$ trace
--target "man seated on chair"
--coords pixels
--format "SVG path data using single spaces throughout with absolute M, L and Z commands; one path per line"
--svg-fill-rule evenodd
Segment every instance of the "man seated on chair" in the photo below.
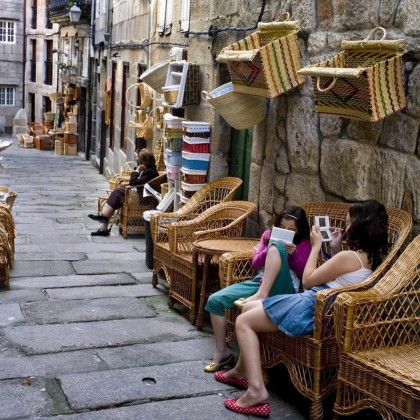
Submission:
M 100 228 L 96 231 L 92 232 L 91 236 L 110 236 L 109 220 L 115 211 L 123 206 L 125 199 L 125 187 L 118 187 L 112 191 L 103 208 L 101 213 L 97 215 L 89 214 L 88 217 L 101 223 Z M 137 161 L 138 166 L 132 171 L 128 185 L 131 186 L 141 186 L 150 181 L 159 175 L 156 166 L 155 159 L 153 153 L 146 149 L 142 149 L 139 153 Z M 143 188 L 138 188 L 139 195 L 143 193 Z

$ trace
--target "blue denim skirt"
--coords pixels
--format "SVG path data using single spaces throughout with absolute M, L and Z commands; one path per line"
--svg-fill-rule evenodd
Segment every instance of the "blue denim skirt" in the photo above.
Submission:
M 329 288 L 327 285 L 321 285 L 297 294 L 279 295 L 273 296 L 263 300 L 263 308 L 272 321 L 281 331 L 290 336 L 298 336 L 312 333 L 314 326 L 314 314 L 316 293 L 321 290 Z

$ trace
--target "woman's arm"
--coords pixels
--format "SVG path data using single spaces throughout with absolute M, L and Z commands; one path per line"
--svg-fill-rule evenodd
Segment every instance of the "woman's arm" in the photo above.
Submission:
M 301 278 L 302 276 L 311 251 L 311 244 L 309 240 L 305 239 L 297 245 L 294 253 L 288 255 L 288 259 L 289 267 L 292 270 Z
M 130 177 L 129 185 L 132 186 L 136 186 L 143 185 L 146 183 L 150 181 L 157 176 L 158 176 L 158 172 L 152 169 L 148 168 L 147 168 L 139 172 L 137 170 L 133 171 Z
M 317 267 L 317 262 L 322 243 L 322 238 L 318 227 L 314 226 L 313 225 L 311 233 L 311 251 L 303 274 L 302 285 L 304 289 L 309 289 L 313 287 L 325 284 L 335 279 L 340 275 L 358 270 L 360 268 L 360 264 L 352 251 L 341 251 L 328 260 L 319 267 Z
M 267 253 L 267 249 L 269 240 L 271 234 L 271 230 L 268 230 L 263 233 L 254 255 L 252 259 L 252 266 L 257 270 L 263 267 L 264 267 Z

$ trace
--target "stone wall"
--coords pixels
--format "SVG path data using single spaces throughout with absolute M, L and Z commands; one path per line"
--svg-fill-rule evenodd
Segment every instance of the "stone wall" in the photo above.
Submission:
M 325 114 L 316 114 L 311 80 L 308 78 L 305 84 L 282 96 L 270 100 L 268 119 L 254 129 L 249 199 L 259 204 L 259 216 L 250 227 L 250 233 L 258 233 L 271 223 L 274 217 L 286 204 L 317 200 L 350 201 L 376 198 L 386 205 L 405 209 L 413 215 L 416 234 L 420 229 L 420 154 L 419 137 L 420 115 L 420 25 L 420 11 L 415 0 L 390 1 L 356 0 L 351 2 L 343 0 L 292 0 L 288 1 L 269 1 L 263 18 L 266 22 L 277 18 L 285 11 L 289 12 L 293 20 L 300 20 L 302 28 L 299 34 L 304 65 L 319 62 L 331 57 L 339 51 L 342 40 L 356 40 L 365 38 L 373 27 L 381 25 L 387 28 L 387 39 L 405 39 L 407 43 L 405 62 L 406 91 L 408 102 L 405 110 L 376 123 L 362 122 Z M 244 26 L 241 17 L 248 15 L 246 10 L 254 9 L 253 17 L 258 16 L 255 5 L 245 2 L 242 7 L 230 9 L 238 12 L 230 17 L 230 26 Z M 224 46 L 234 41 L 235 34 L 217 38 L 213 46 L 216 54 Z M 245 24 L 253 23 L 251 17 Z

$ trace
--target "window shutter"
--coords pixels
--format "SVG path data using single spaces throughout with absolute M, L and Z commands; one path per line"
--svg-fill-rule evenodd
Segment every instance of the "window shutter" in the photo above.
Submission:
M 189 29 L 190 21 L 190 0 L 182 0 L 181 11 L 181 32 L 188 32 L 190 28 Z

